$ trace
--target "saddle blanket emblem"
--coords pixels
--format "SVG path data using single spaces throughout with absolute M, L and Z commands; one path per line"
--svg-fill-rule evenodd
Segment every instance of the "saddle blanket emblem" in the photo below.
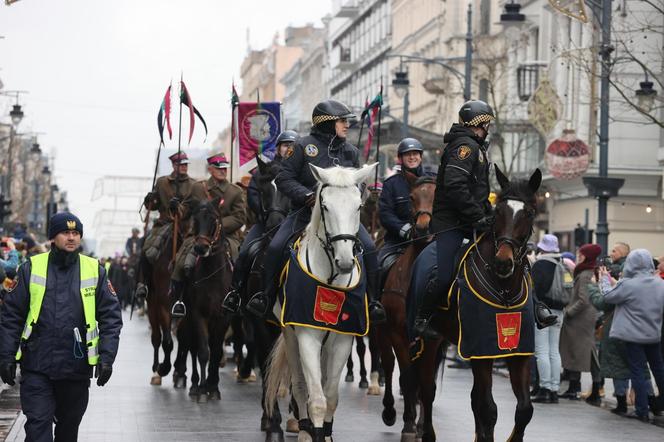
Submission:
M 312 144 L 309 144 L 304 148 L 305 154 L 311 157 L 314 157 L 318 155 L 318 149 L 316 145 Z
M 534 319 L 533 304 L 530 299 L 530 286 L 528 278 L 524 278 L 522 296 L 514 303 L 508 306 L 497 304 L 494 299 L 478 292 L 464 276 L 457 280 L 458 289 L 457 293 L 459 326 L 458 352 L 463 359 L 491 359 L 515 356 L 526 356 L 534 354 Z
M 369 332 L 368 311 L 368 302 L 366 294 L 366 280 L 361 261 L 357 261 L 357 271 L 361 272 L 358 284 L 350 287 L 340 287 L 330 285 L 320 280 L 304 269 L 297 256 L 296 250 L 291 250 L 291 256 L 282 273 L 282 286 L 279 294 L 282 307 L 280 319 L 281 326 L 291 325 L 307 327 L 339 333 L 360 336 L 365 336 Z

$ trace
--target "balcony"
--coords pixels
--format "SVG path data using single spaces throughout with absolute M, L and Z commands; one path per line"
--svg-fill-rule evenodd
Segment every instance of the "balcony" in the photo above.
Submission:
M 340 18 L 345 18 L 354 19 L 359 15 L 360 9 L 358 0 L 348 0 L 343 3 L 336 12 L 335 17 Z
M 517 69 L 517 83 L 519 99 L 524 102 L 528 101 L 539 85 L 540 75 L 540 71 L 548 64 L 541 62 L 528 62 L 520 65 Z

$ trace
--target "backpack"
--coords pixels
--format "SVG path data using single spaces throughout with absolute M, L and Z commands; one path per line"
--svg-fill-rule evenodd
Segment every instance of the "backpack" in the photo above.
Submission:
M 567 268 L 562 259 L 558 259 L 547 257 L 541 257 L 540 259 L 553 263 L 555 266 L 553 281 L 549 290 L 544 297 L 545 299 L 553 304 L 558 304 L 563 306 L 567 306 L 572 298 L 574 281 L 572 274 Z

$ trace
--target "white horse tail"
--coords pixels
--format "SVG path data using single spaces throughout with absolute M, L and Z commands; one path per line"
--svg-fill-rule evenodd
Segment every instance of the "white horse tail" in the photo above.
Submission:
M 282 387 L 287 390 L 290 386 L 291 380 L 291 375 L 288 363 L 287 354 L 287 347 L 283 332 L 273 347 L 266 364 L 266 380 L 264 404 L 268 416 L 272 417 L 274 408 L 279 392 Z

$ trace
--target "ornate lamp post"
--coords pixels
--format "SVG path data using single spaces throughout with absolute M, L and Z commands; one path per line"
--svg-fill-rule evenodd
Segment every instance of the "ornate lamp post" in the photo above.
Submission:
M 402 138 L 407 138 L 409 130 L 408 128 L 409 110 L 409 87 L 410 83 L 408 77 L 408 72 L 404 70 L 402 62 L 399 69 L 395 74 L 395 78 L 392 80 L 392 84 L 395 90 L 395 93 L 398 97 L 403 99 L 403 115 L 402 134 Z

